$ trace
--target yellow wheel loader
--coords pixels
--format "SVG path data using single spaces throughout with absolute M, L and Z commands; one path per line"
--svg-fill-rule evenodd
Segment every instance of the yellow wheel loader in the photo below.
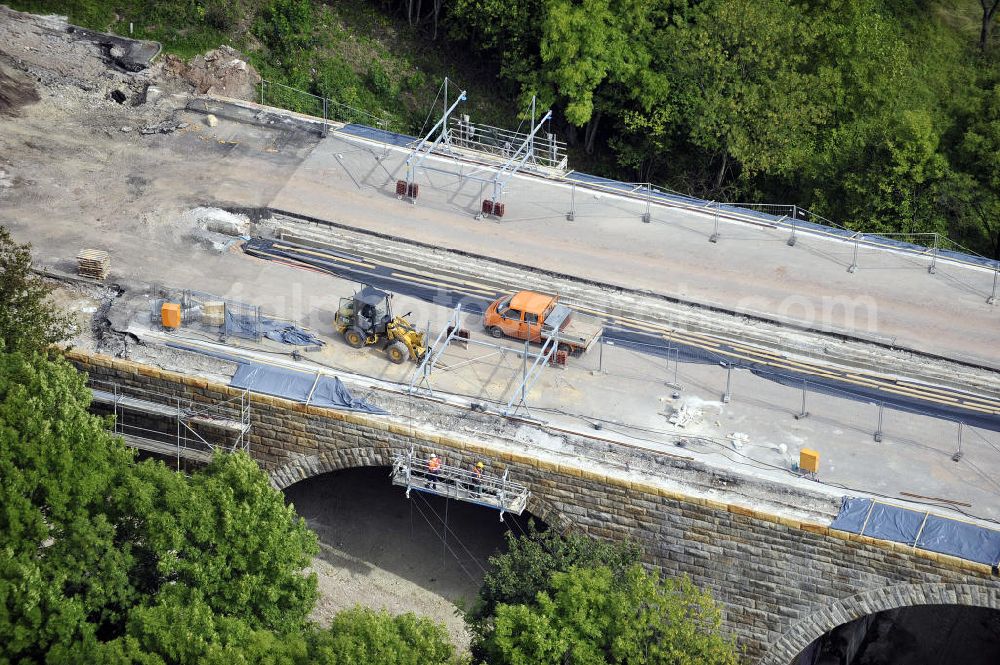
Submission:
M 394 317 L 391 310 L 391 294 L 382 291 L 370 286 L 366 286 L 352 297 L 341 299 L 336 319 L 336 327 L 350 347 L 357 348 L 381 344 L 389 360 L 398 365 L 408 358 L 419 362 L 427 352 L 424 333 L 418 331 L 407 319 L 410 313 Z

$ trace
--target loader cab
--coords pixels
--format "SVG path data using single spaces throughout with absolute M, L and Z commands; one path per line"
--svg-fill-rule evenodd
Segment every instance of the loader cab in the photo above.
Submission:
M 371 337 L 385 334 L 387 325 L 391 321 L 390 294 L 370 286 L 366 286 L 351 297 L 341 299 L 337 319 L 338 327 L 342 332 L 351 328 L 355 328 L 363 333 L 367 337 Z
M 354 308 L 357 313 L 357 325 L 366 332 L 380 334 L 384 334 L 388 323 L 391 319 L 391 313 L 389 301 L 389 294 L 370 286 L 366 286 L 359 292 L 355 296 Z

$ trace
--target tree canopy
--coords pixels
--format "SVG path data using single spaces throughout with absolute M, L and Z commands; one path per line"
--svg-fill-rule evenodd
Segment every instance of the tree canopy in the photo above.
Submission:
M 30 245 L 15 243 L 6 227 L 0 226 L 0 338 L 7 350 L 41 350 L 53 343 L 65 340 L 73 334 L 75 328 L 70 318 L 53 306 L 48 297 L 51 290 L 41 277 L 31 271 L 31 260 Z
M 575 568 L 553 574 L 547 590 L 539 592 L 532 603 L 497 605 L 492 624 L 481 645 L 490 665 L 557 665 L 569 662 L 585 665 L 621 664 L 640 665 L 687 663 L 703 665 L 735 665 L 737 661 L 733 644 L 722 636 L 720 612 L 710 596 L 697 590 L 687 578 L 663 580 L 636 565 L 628 569 L 620 580 L 609 567 Z
M 721 633 L 721 613 L 709 595 L 696 589 L 687 578 L 667 579 L 645 572 L 638 563 L 641 551 L 635 544 L 603 541 L 577 533 L 560 534 L 552 530 L 539 531 L 531 524 L 528 533 L 519 537 L 508 533 L 506 551 L 494 556 L 479 595 L 479 604 L 465 617 L 473 635 L 472 648 L 474 659 L 496 665 L 627 663 L 631 665 L 678 663 L 728 665 L 736 663 L 734 644 Z
M 134 462 L 134 453 L 105 429 L 105 422 L 87 412 L 90 396 L 81 376 L 64 361 L 33 353 L 3 351 L 0 355 L 0 612 L 0 655 L 9 661 L 94 662 L 142 653 L 144 662 L 200 662 L 214 653 L 268 631 L 286 635 L 302 629 L 315 597 L 315 578 L 302 572 L 316 548 L 314 536 L 268 483 L 265 473 L 245 454 L 219 456 L 189 479 L 154 461 Z

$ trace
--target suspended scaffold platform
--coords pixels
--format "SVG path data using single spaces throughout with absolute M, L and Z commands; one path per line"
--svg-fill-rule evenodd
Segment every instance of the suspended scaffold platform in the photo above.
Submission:
M 440 464 L 436 471 L 432 471 L 429 460 L 417 458 L 412 450 L 408 453 L 396 455 L 393 460 L 392 484 L 406 488 L 407 499 L 412 490 L 476 504 L 499 510 L 501 522 L 506 512 L 520 515 L 526 508 L 529 492 L 525 485 L 510 480 L 506 469 L 502 476 Z

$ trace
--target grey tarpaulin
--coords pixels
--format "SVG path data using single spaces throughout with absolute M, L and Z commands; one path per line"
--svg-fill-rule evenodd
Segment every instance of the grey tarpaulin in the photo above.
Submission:
M 253 316 L 232 311 L 226 308 L 226 334 L 253 339 L 257 338 L 257 334 L 272 340 L 292 345 L 310 346 L 314 345 L 319 346 L 325 343 L 313 334 L 306 331 L 293 324 L 262 317 L 258 319 Z
M 835 529 L 905 544 L 926 550 L 949 555 L 996 567 L 1000 561 L 1000 531 L 926 513 L 881 503 L 867 498 L 844 497 L 839 514 L 830 527 Z
M 258 363 L 242 362 L 230 382 L 231 387 L 248 389 L 252 391 L 283 398 L 318 406 L 348 410 L 361 411 L 374 414 L 386 414 L 386 411 L 361 399 L 355 398 L 338 378 L 276 367 Z

